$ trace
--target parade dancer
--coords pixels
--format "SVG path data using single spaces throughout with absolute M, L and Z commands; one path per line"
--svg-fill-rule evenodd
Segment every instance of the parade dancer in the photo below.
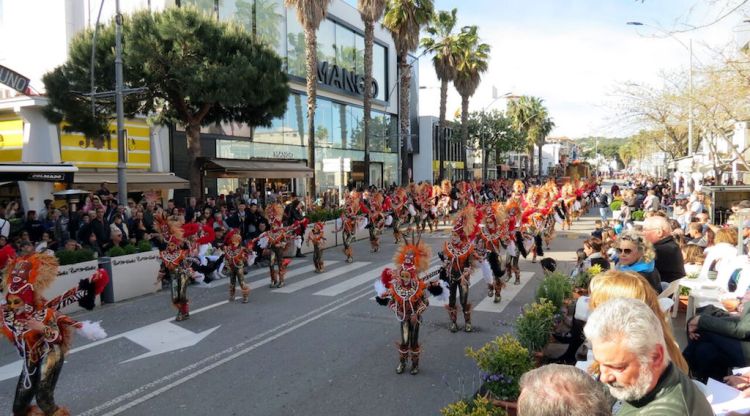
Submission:
M 224 255 L 225 268 L 227 269 L 230 278 L 229 285 L 229 291 L 228 302 L 234 302 L 235 298 L 236 286 L 239 284 L 242 296 L 242 303 L 249 303 L 250 286 L 246 284 L 244 274 L 244 269 L 246 261 L 250 264 L 254 263 L 255 257 L 255 252 L 242 245 L 242 237 L 238 229 L 232 229 L 227 234 L 225 238 Z
M 452 208 L 451 196 L 452 188 L 452 183 L 446 179 L 441 182 L 441 184 L 439 196 L 439 200 L 437 204 L 437 213 L 439 217 L 443 220 L 443 225 L 447 225 L 450 219 L 450 215 Z
M 394 239 L 396 244 L 400 243 L 402 236 L 401 225 L 406 222 L 406 219 L 408 215 L 408 210 L 407 206 L 408 202 L 408 196 L 406 190 L 400 187 L 395 190 L 395 191 L 391 199 L 392 213 L 392 223 Z
M 11 260 L 3 272 L 2 286 L 7 304 L 0 306 L 2 321 L 0 330 L 16 347 L 22 359 L 22 368 L 15 392 L 12 410 L 14 416 L 38 415 L 57 416 L 67 416 L 71 412 L 55 403 L 54 392 L 75 329 L 81 335 L 92 340 L 104 339 L 107 335 L 98 323 L 80 322 L 58 312 L 64 307 L 76 302 L 86 309 L 93 309 L 96 296 L 103 291 L 109 280 L 107 273 L 100 268 L 90 279 L 81 280 L 78 286 L 48 301 L 41 295 L 57 278 L 58 264 L 56 257 L 41 253 L 31 253 Z M 36 398 L 36 405 L 30 404 Z
M 171 297 L 173 306 L 177 309 L 176 321 L 182 321 L 189 318 L 189 301 L 187 295 L 187 289 L 190 279 L 190 274 L 187 264 L 187 250 L 183 248 L 183 243 L 178 236 L 182 234 L 175 229 L 171 235 L 167 236 L 166 248 L 160 252 L 160 257 L 163 265 L 164 273 L 161 277 L 162 279 L 169 278 L 171 287 Z
M 396 369 L 397 374 L 403 373 L 409 360 L 411 361 L 411 369 L 410 374 L 415 375 L 419 373 L 419 361 L 421 350 L 419 339 L 419 332 L 422 314 L 428 307 L 428 291 L 436 295 L 441 293 L 444 289 L 435 282 L 428 283 L 424 281 L 431 276 L 420 278 L 420 274 L 426 272 L 430 258 L 430 251 L 428 246 L 421 241 L 414 244 L 403 244 L 398 250 L 394 258 L 397 268 L 386 268 L 376 282 L 375 287 L 377 295 L 376 300 L 382 305 L 387 305 L 395 314 L 400 324 L 400 340 L 397 344 L 399 355 L 399 363 Z
M 507 232 L 507 227 L 505 211 L 501 203 L 495 202 L 485 205 L 482 226 L 477 238 L 479 250 L 485 253 L 485 257 L 482 262 L 483 272 L 487 278 L 488 288 L 488 297 L 494 297 L 493 302 L 498 304 L 501 300 L 501 292 L 504 285 L 502 278 L 505 273 L 501 260 L 504 256 L 503 239 Z
M 265 250 L 269 258 L 269 268 L 271 281 L 270 288 L 282 288 L 285 284 L 284 280 L 286 273 L 286 269 L 291 260 L 283 258 L 284 252 L 290 241 L 287 228 L 282 225 L 283 215 L 284 210 L 282 204 L 274 203 L 268 205 L 266 209 L 266 216 L 269 222 L 269 230 L 263 233 L 260 239 L 260 247 Z
M 469 204 L 457 214 L 452 231 L 450 240 L 445 242 L 440 256 L 444 263 L 441 279 L 445 281 L 449 288 L 449 301 L 446 307 L 451 321 L 450 332 L 458 332 L 456 303 L 457 296 L 463 312 L 466 332 L 472 332 L 471 317 L 471 305 L 468 300 L 471 275 L 474 261 L 478 259 L 473 242 L 478 231 L 475 206 Z
M 357 192 L 353 191 L 348 194 L 345 199 L 345 205 L 344 210 L 341 215 L 341 223 L 342 239 L 344 248 L 343 251 L 346 257 L 346 263 L 353 263 L 353 252 L 352 245 L 356 240 L 356 233 L 360 217 L 359 215 L 360 211 L 368 213 L 368 211 L 361 200 L 361 195 Z
M 506 204 L 508 234 L 504 236 L 504 244 L 506 247 L 506 271 L 507 275 L 506 282 L 515 274 L 515 278 L 514 285 L 520 285 L 520 273 L 519 260 L 523 246 L 516 243 L 521 237 L 520 231 L 518 233 L 519 223 L 520 208 L 516 200 L 512 198 Z
M 371 246 L 371 252 L 378 252 L 380 247 L 380 236 L 382 233 L 383 228 L 385 224 L 385 218 L 383 211 L 384 198 L 381 192 L 377 192 L 370 197 L 370 208 L 368 218 L 369 239 Z
M 313 261 L 316 273 L 322 273 L 324 270 L 324 264 L 322 256 L 323 243 L 326 239 L 324 236 L 324 222 L 316 222 L 308 234 L 307 243 L 308 247 L 312 242 L 313 248 Z

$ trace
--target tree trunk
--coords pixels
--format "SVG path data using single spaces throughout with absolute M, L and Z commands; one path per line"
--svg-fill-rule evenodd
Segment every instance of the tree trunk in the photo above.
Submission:
M 315 184 L 315 171 L 316 167 L 315 158 L 315 124 L 314 119 L 316 104 L 317 70 L 316 41 L 316 32 L 315 28 L 309 26 L 305 28 L 306 67 L 307 110 L 308 121 L 307 119 L 307 150 L 308 166 L 312 171 L 312 177 L 308 178 L 307 194 L 314 202 L 316 193 Z
M 185 128 L 186 135 L 188 162 L 188 172 L 191 196 L 201 199 L 203 195 L 200 166 L 197 160 L 198 157 L 202 156 L 200 137 L 200 124 L 187 124 Z
M 461 129 L 460 152 L 461 161 L 463 162 L 464 166 L 464 170 L 463 179 L 467 179 L 468 175 L 466 174 L 469 172 L 466 154 L 466 145 L 468 137 L 468 122 L 469 100 L 469 95 L 462 95 Z
M 297 126 L 297 130 L 299 137 L 301 146 L 305 146 L 304 133 L 305 129 L 303 116 L 302 110 L 301 95 L 299 94 L 293 93 L 294 97 L 295 105 L 296 116 Z
M 408 63 L 408 56 L 406 52 L 400 53 L 400 81 L 399 96 L 400 130 L 402 142 L 402 184 L 406 185 L 410 183 L 411 179 L 409 174 L 411 171 L 411 157 L 413 149 L 410 132 L 409 90 L 411 77 L 410 70 L 410 66 Z
M 529 177 L 533 176 L 534 168 L 534 146 L 531 146 L 528 151 L 529 161 L 527 172 L 527 176 Z
M 365 28 L 365 39 L 364 62 L 365 75 L 364 84 L 364 168 L 364 186 L 369 188 L 370 182 L 370 130 L 371 118 L 372 96 L 372 79 L 373 63 L 372 64 L 373 55 L 374 22 L 368 18 L 364 20 Z
M 487 165 L 488 159 L 489 161 L 490 152 L 486 150 L 484 144 L 484 140 L 482 140 L 482 147 L 481 151 L 482 157 L 482 181 L 485 182 L 487 181 L 487 176 L 488 172 Z
M 445 136 L 447 103 L 448 85 L 448 81 L 444 78 L 441 82 L 440 95 L 440 106 L 439 125 L 439 129 L 437 141 L 439 166 L 438 171 L 438 181 L 442 181 L 444 178 L 444 174 L 445 154 L 447 150 L 447 145 Z

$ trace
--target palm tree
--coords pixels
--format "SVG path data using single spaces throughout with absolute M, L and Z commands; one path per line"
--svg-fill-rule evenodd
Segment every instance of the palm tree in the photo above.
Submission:
M 468 123 L 469 101 L 470 97 L 474 94 L 481 81 L 481 76 L 488 68 L 488 62 L 490 49 L 490 45 L 484 43 L 480 43 L 477 31 L 477 26 L 470 26 L 463 28 L 459 36 L 458 49 L 458 56 L 454 86 L 461 96 L 462 100 L 461 115 L 461 157 L 466 171 L 467 167 L 466 162 L 466 144 L 468 137 Z
M 370 128 L 372 103 L 373 55 L 374 32 L 375 22 L 381 18 L 385 10 L 386 0 L 358 0 L 358 8 L 365 27 L 365 34 L 364 67 L 365 71 L 364 88 L 364 164 L 364 182 L 365 186 L 370 186 Z
M 539 162 L 538 169 L 538 177 L 542 177 L 542 165 L 543 155 L 542 148 L 546 141 L 546 139 L 554 128 L 555 124 L 552 120 L 547 114 L 547 109 L 543 108 L 544 116 L 540 125 L 536 129 L 536 144 L 538 152 L 538 158 Z
M 534 148 L 540 140 L 539 137 L 543 131 L 543 125 L 545 121 L 549 119 L 546 108 L 544 107 L 542 99 L 536 97 L 522 96 L 517 100 L 511 101 L 508 110 L 513 120 L 514 126 L 517 129 L 526 137 L 526 148 L 529 155 L 529 164 L 527 173 L 530 177 L 534 169 Z M 555 124 L 551 124 L 550 130 Z M 541 146 L 540 148 L 540 157 L 541 155 Z
M 413 150 L 410 132 L 409 93 L 411 74 L 411 66 L 408 61 L 409 52 L 415 51 L 418 46 L 421 27 L 425 26 L 431 19 L 434 9 L 433 0 L 388 0 L 383 22 L 383 26 L 391 32 L 397 50 L 400 76 L 399 104 L 400 124 L 400 131 L 403 149 L 401 161 L 402 165 L 402 183 L 407 184 L 410 180 L 408 171 Z
M 317 31 L 321 23 L 325 18 L 329 6 L 332 0 L 285 0 L 285 6 L 295 8 L 298 20 L 304 30 L 305 36 L 306 74 L 307 110 L 308 117 L 307 122 L 307 151 L 308 167 L 312 169 L 312 177 L 308 178 L 307 188 L 308 196 L 314 200 L 315 196 L 315 131 L 314 118 L 316 102 L 317 78 Z
M 442 180 L 444 175 L 445 141 L 444 132 L 446 126 L 446 111 L 448 87 L 449 83 L 453 82 L 456 76 L 456 67 L 458 56 L 458 35 L 455 31 L 457 9 L 453 8 L 450 12 L 440 11 L 434 15 L 430 24 L 426 30 L 429 36 L 422 39 L 421 44 L 426 52 L 434 53 L 433 64 L 437 77 L 441 81 L 440 94 L 439 134 L 438 139 L 438 157 L 439 161 L 438 180 Z

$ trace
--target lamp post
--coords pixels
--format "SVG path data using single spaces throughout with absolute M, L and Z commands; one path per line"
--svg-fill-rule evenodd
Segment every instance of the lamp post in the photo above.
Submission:
M 693 56 L 692 37 L 689 41 L 689 44 L 687 45 L 672 34 L 666 32 L 660 28 L 637 21 L 628 21 L 625 25 L 649 27 L 667 35 L 677 41 L 682 46 L 688 50 L 689 54 L 689 81 L 688 113 L 688 156 L 693 156 L 693 123 L 694 125 L 693 117 L 693 73 L 694 71 Z

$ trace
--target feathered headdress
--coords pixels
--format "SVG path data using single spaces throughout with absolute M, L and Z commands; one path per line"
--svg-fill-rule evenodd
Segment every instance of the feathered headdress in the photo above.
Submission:
M 413 244 L 405 244 L 401 245 L 394 256 L 394 262 L 398 265 L 400 269 L 408 271 L 414 276 L 426 271 L 428 269 L 431 255 L 431 249 L 421 240 Z
M 453 232 L 459 235 L 462 240 L 470 240 L 474 238 L 479 229 L 478 224 L 478 218 L 481 218 L 474 205 L 469 204 L 457 214 L 454 221 Z
M 265 211 L 267 219 L 273 224 L 277 225 L 281 224 L 283 218 L 284 208 L 281 204 L 277 203 L 272 203 L 267 206 Z
M 232 241 L 233 237 L 237 235 L 241 236 L 239 229 L 235 228 L 232 228 L 226 235 L 224 241 L 226 245 L 228 245 L 232 243 Z
M 37 253 L 27 256 L 18 257 L 10 261 L 5 270 L 5 277 L 3 280 L 3 289 L 5 293 L 15 295 L 21 298 L 25 303 L 33 305 L 38 305 L 42 304 L 42 293 L 53 283 L 57 276 L 57 271 L 59 264 L 57 258 L 51 255 L 40 253 Z
M 514 192 L 523 192 L 525 187 L 522 181 L 518 180 L 515 180 L 512 187 Z
M 446 195 L 450 195 L 452 188 L 452 184 L 450 180 L 446 179 L 444 179 L 441 183 L 441 189 L 443 194 Z
M 324 229 L 325 223 L 322 221 L 318 221 L 313 224 L 313 228 L 318 231 L 322 231 Z
M 506 213 L 509 215 L 517 215 L 520 211 L 520 207 L 518 203 L 515 199 L 510 199 L 506 202 L 505 207 Z
M 168 241 L 174 239 L 178 240 L 178 243 L 182 241 L 185 233 L 183 228 L 183 224 L 177 221 L 170 220 L 163 212 L 154 216 L 154 220 L 157 226 L 157 231 L 161 236 L 164 241 Z
M 370 201 L 371 206 L 374 211 L 382 211 L 383 207 L 384 197 L 382 193 L 381 192 L 377 192 L 371 196 Z

